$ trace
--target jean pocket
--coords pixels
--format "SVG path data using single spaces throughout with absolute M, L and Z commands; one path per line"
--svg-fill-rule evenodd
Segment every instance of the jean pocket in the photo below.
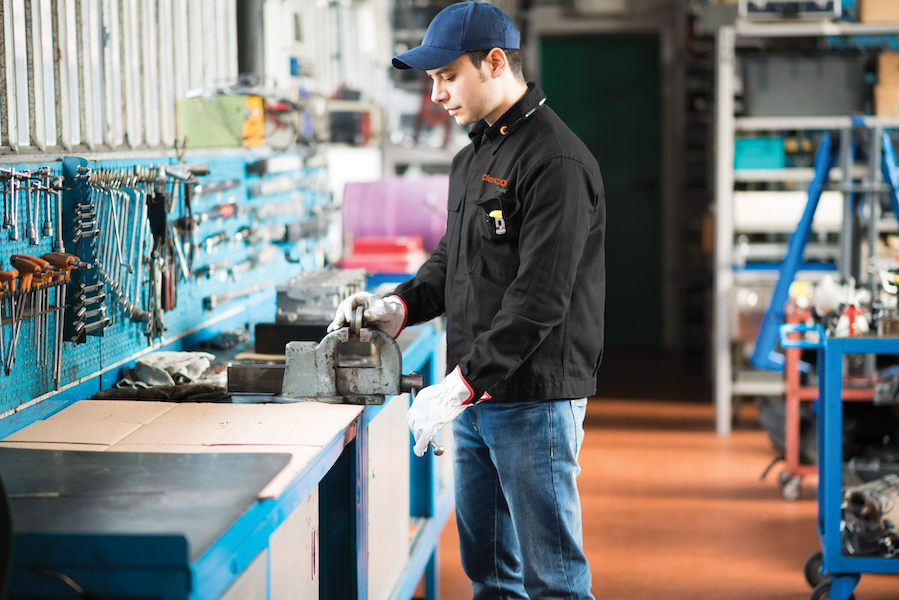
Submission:
M 570 400 L 574 428 L 576 432 L 576 455 L 579 453 L 585 437 L 584 423 L 586 414 L 587 400 L 586 398 Z

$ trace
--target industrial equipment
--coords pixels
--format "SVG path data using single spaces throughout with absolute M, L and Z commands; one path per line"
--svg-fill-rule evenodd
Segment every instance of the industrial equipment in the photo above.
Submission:
M 230 366 L 228 370 L 228 390 L 233 393 L 273 394 L 275 402 L 292 402 L 311 401 L 340 404 L 382 405 L 387 395 L 397 395 L 419 389 L 425 385 L 421 374 L 402 375 L 402 354 L 396 341 L 382 331 L 362 327 L 362 307 L 358 307 L 354 313 L 349 326 L 328 334 L 319 342 L 290 341 L 285 348 L 285 365 L 252 364 Z

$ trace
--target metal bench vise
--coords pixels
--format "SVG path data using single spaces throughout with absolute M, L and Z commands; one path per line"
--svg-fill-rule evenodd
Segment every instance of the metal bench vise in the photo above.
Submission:
M 311 401 L 341 404 L 379 405 L 384 403 L 387 395 L 397 395 L 419 389 L 424 385 L 422 374 L 402 375 L 402 354 L 396 341 L 380 330 L 361 327 L 363 310 L 360 306 L 354 313 L 349 326 L 326 335 L 319 343 L 297 341 L 289 342 L 285 349 L 285 365 L 231 365 L 228 370 L 228 390 L 234 393 L 274 394 L 273 402 L 294 402 Z

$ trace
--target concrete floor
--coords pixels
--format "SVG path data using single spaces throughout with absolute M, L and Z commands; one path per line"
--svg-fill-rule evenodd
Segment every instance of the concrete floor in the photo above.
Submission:
M 775 454 L 765 433 L 759 429 L 753 403 L 743 403 L 733 434 L 723 439 L 714 432 L 714 410 L 701 364 L 668 358 L 609 353 L 600 378 L 599 393 L 588 405 L 585 442 L 581 454 L 582 473 L 579 479 L 584 516 L 585 548 L 593 570 L 593 592 L 598 600 L 808 600 L 811 591 L 802 574 L 806 558 L 818 548 L 815 530 L 815 477 L 805 478 L 801 500 L 792 503 L 782 500 L 776 485 L 777 466 L 764 482 L 759 477 Z M 470 584 L 459 566 L 458 539 L 452 519 L 440 539 L 440 600 L 471 599 Z M 854 596 L 859 600 L 896 600 L 899 596 L 899 577 L 864 574 Z

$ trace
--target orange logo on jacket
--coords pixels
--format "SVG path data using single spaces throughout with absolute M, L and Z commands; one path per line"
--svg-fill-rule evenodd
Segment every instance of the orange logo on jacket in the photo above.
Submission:
M 506 187 L 508 182 L 507 179 L 501 179 L 490 176 L 487 173 L 482 176 L 482 181 L 486 181 L 500 186 L 502 187 Z

